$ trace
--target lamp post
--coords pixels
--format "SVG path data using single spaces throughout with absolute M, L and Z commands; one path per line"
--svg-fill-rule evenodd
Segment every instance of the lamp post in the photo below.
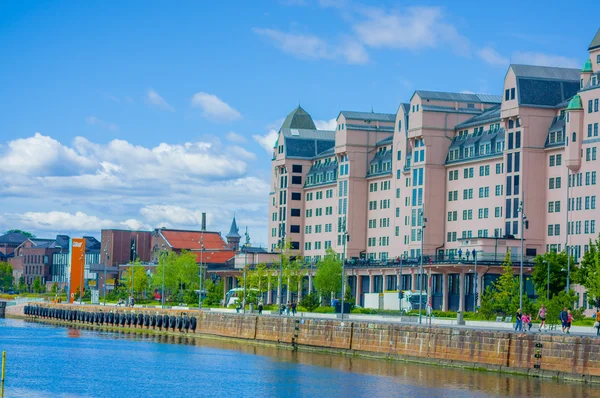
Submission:
M 132 272 L 131 285 L 131 294 L 132 300 L 134 297 L 134 274 L 135 270 L 136 250 L 136 243 L 135 238 L 132 242 L 132 246 L 131 248 L 133 252 Z
M 571 253 L 569 245 L 569 239 L 570 227 L 569 222 L 570 200 L 570 196 L 569 191 L 571 184 L 571 178 L 570 169 L 567 168 L 567 187 L 566 192 L 567 190 L 566 223 L 566 233 L 565 252 L 566 250 L 568 260 L 567 265 L 567 275 L 566 292 L 568 293 L 570 286 L 570 271 Z
M 346 243 L 348 236 L 347 228 L 346 223 L 346 217 L 344 217 L 343 226 L 343 244 L 342 267 L 342 271 L 341 276 L 342 280 L 341 295 L 341 319 L 344 319 L 344 311 L 345 289 L 345 271 L 346 249 Z
M 165 261 L 164 257 L 165 253 L 165 244 L 162 244 L 162 249 L 160 255 L 160 259 L 162 262 L 162 280 L 161 301 L 161 306 L 164 310 L 165 304 L 165 271 L 166 273 L 165 266 Z
M 424 246 L 424 236 L 425 224 L 428 220 L 424 217 L 424 213 L 423 209 L 420 209 L 421 227 L 421 248 L 420 265 L 419 288 L 419 324 L 423 323 L 422 322 L 422 312 L 423 280 L 422 282 L 423 274 L 423 262 L 424 252 L 423 254 Z
M 524 250 L 524 232 L 527 218 L 524 212 L 524 207 L 523 200 L 520 201 L 519 211 L 521 215 L 520 248 L 521 246 L 520 261 L 520 269 L 519 292 L 519 308 L 523 309 L 523 272 Z
M 242 245 L 242 249 L 246 249 L 244 251 L 244 272 L 243 276 L 244 280 L 244 289 L 243 308 L 243 312 L 245 315 L 245 308 L 247 300 L 247 249 L 249 245 L 249 237 L 248 232 L 246 226 L 245 238 L 245 242 L 243 246 Z
M 547 266 L 547 301 L 549 301 L 550 285 L 550 265 L 548 261 L 544 260 L 544 262 Z
M 473 302 L 474 304 L 473 313 L 477 312 L 477 304 L 478 284 L 477 261 L 477 252 L 474 248 L 472 251 L 472 255 L 474 260 L 474 278 L 475 276 L 474 285 L 474 298 Z
M 282 284 L 283 262 L 283 251 L 285 244 L 285 237 L 284 224 L 280 223 L 280 237 L 281 235 L 280 244 L 280 266 L 278 280 L 278 294 L 277 303 L 281 308 L 282 300 Z
M 200 243 L 201 245 L 200 257 L 199 278 L 199 311 L 202 307 L 202 294 L 203 274 L 203 253 L 205 249 L 203 242 L 203 236 L 204 232 L 202 232 Z
M 80 304 L 83 305 L 84 285 L 85 264 L 85 253 L 80 256 L 80 260 L 82 263 L 82 275 L 80 291 Z

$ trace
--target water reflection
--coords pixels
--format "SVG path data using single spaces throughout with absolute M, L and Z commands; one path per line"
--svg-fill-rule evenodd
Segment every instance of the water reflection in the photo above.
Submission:
M 88 328 L 68 328 L 11 320 L 0 320 L 0 350 L 8 351 L 10 364 L 7 370 L 7 397 L 82 396 L 141 396 L 145 397 L 186 396 L 309 396 L 348 397 L 359 396 L 462 397 L 507 396 L 532 397 L 600 397 L 600 387 L 581 384 L 440 367 L 436 366 L 304 351 L 294 351 L 284 348 L 238 341 L 126 331 L 110 332 Z

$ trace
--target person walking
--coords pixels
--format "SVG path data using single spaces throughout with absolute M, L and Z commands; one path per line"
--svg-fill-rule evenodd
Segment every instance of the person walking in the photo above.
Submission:
M 595 326 L 597 330 L 597 336 L 600 336 L 600 308 L 598 308 L 597 311 L 595 318 L 596 319 Z
M 542 303 L 540 310 L 539 309 L 537 320 L 538 318 L 541 322 L 541 323 L 538 330 L 539 331 L 541 332 L 543 328 L 545 331 L 546 313 L 547 312 L 545 307 Z
M 263 307 L 263 301 L 261 301 L 263 300 L 259 301 L 258 308 L 258 314 L 261 315 L 262 315 Z
M 528 331 L 531 331 L 532 325 L 532 321 L 533 319 L 532 316 L 531 312 L 528 316 L 528 322 L 527 327 L 528 325 Z
M 289 301 L 288 300 L 287 305 L 285 309 L 286 313 L 286 316 L 289 316 L 290 314 L 291 305 Z
M 570 330 L 572 321 L 573 321 L 573 317 L 570 310 L 568 310 L 567 313 L 567 321 L 566 334 L 570 334 Z
M 516 320 L 515 327 L 515 331 L 522 331 L 522 316 L 521 309 L 519 308 L 516 313 Z
M 297 305 L 295 301 L 293 301 L 291 305 L 292 307 L 292 316 L 295 316 L 297 311 Z
M 560 318 L 562 328 L 562 332 L 565 333 L 565 329 L 567 328 L 568 316 L 567 308 L 565 307 L 563 307 L 563 309 L 559 315 L 559 320 Z
M 280 317 L 282 315 L 286 308 L 285 304 L 283 303 L 281 303 L 279 313 Z
M 528 315 L 527 314 L 523 314 L 521 318 L 522 322 L 522 327 L 524 332 L 527 332 L 527 325 L 529 321 Z

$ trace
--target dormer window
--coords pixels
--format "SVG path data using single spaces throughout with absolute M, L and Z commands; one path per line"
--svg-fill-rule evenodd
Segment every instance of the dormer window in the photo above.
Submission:
M 596 86 L 597 84 L 597 78 L 594 74 L 594 76 L 592 76 L 591 80 L 591 84 L 592 86 Z

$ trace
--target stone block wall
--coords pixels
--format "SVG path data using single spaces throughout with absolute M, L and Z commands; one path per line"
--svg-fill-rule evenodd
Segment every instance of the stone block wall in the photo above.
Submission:
M 198 318 L 197 333 L 290 345 L 293 341 L 298 345 L 377 355 L 400 359 L 409 359 L 509 371 L 515 371 L 528 374 L 570 378 L 600 382 L 600 338 L 533 333 L 529 334 L 426 326 L 313 319 L 296 317 L 259 316 L 251 314 L 238 314 L 174 310 L 163 310 L 136 308 L 135 313 L 143 312 L 176 315 L 185 312 Z M 84 306 L 85 311 L 108 311 L 102 306 Z M 24 309 L 11 307 L 12 315 Z M 131 309 L 120 308 L 119 312 L 130 312 Z M 61 309 L 68 306 L 58 304 Z

